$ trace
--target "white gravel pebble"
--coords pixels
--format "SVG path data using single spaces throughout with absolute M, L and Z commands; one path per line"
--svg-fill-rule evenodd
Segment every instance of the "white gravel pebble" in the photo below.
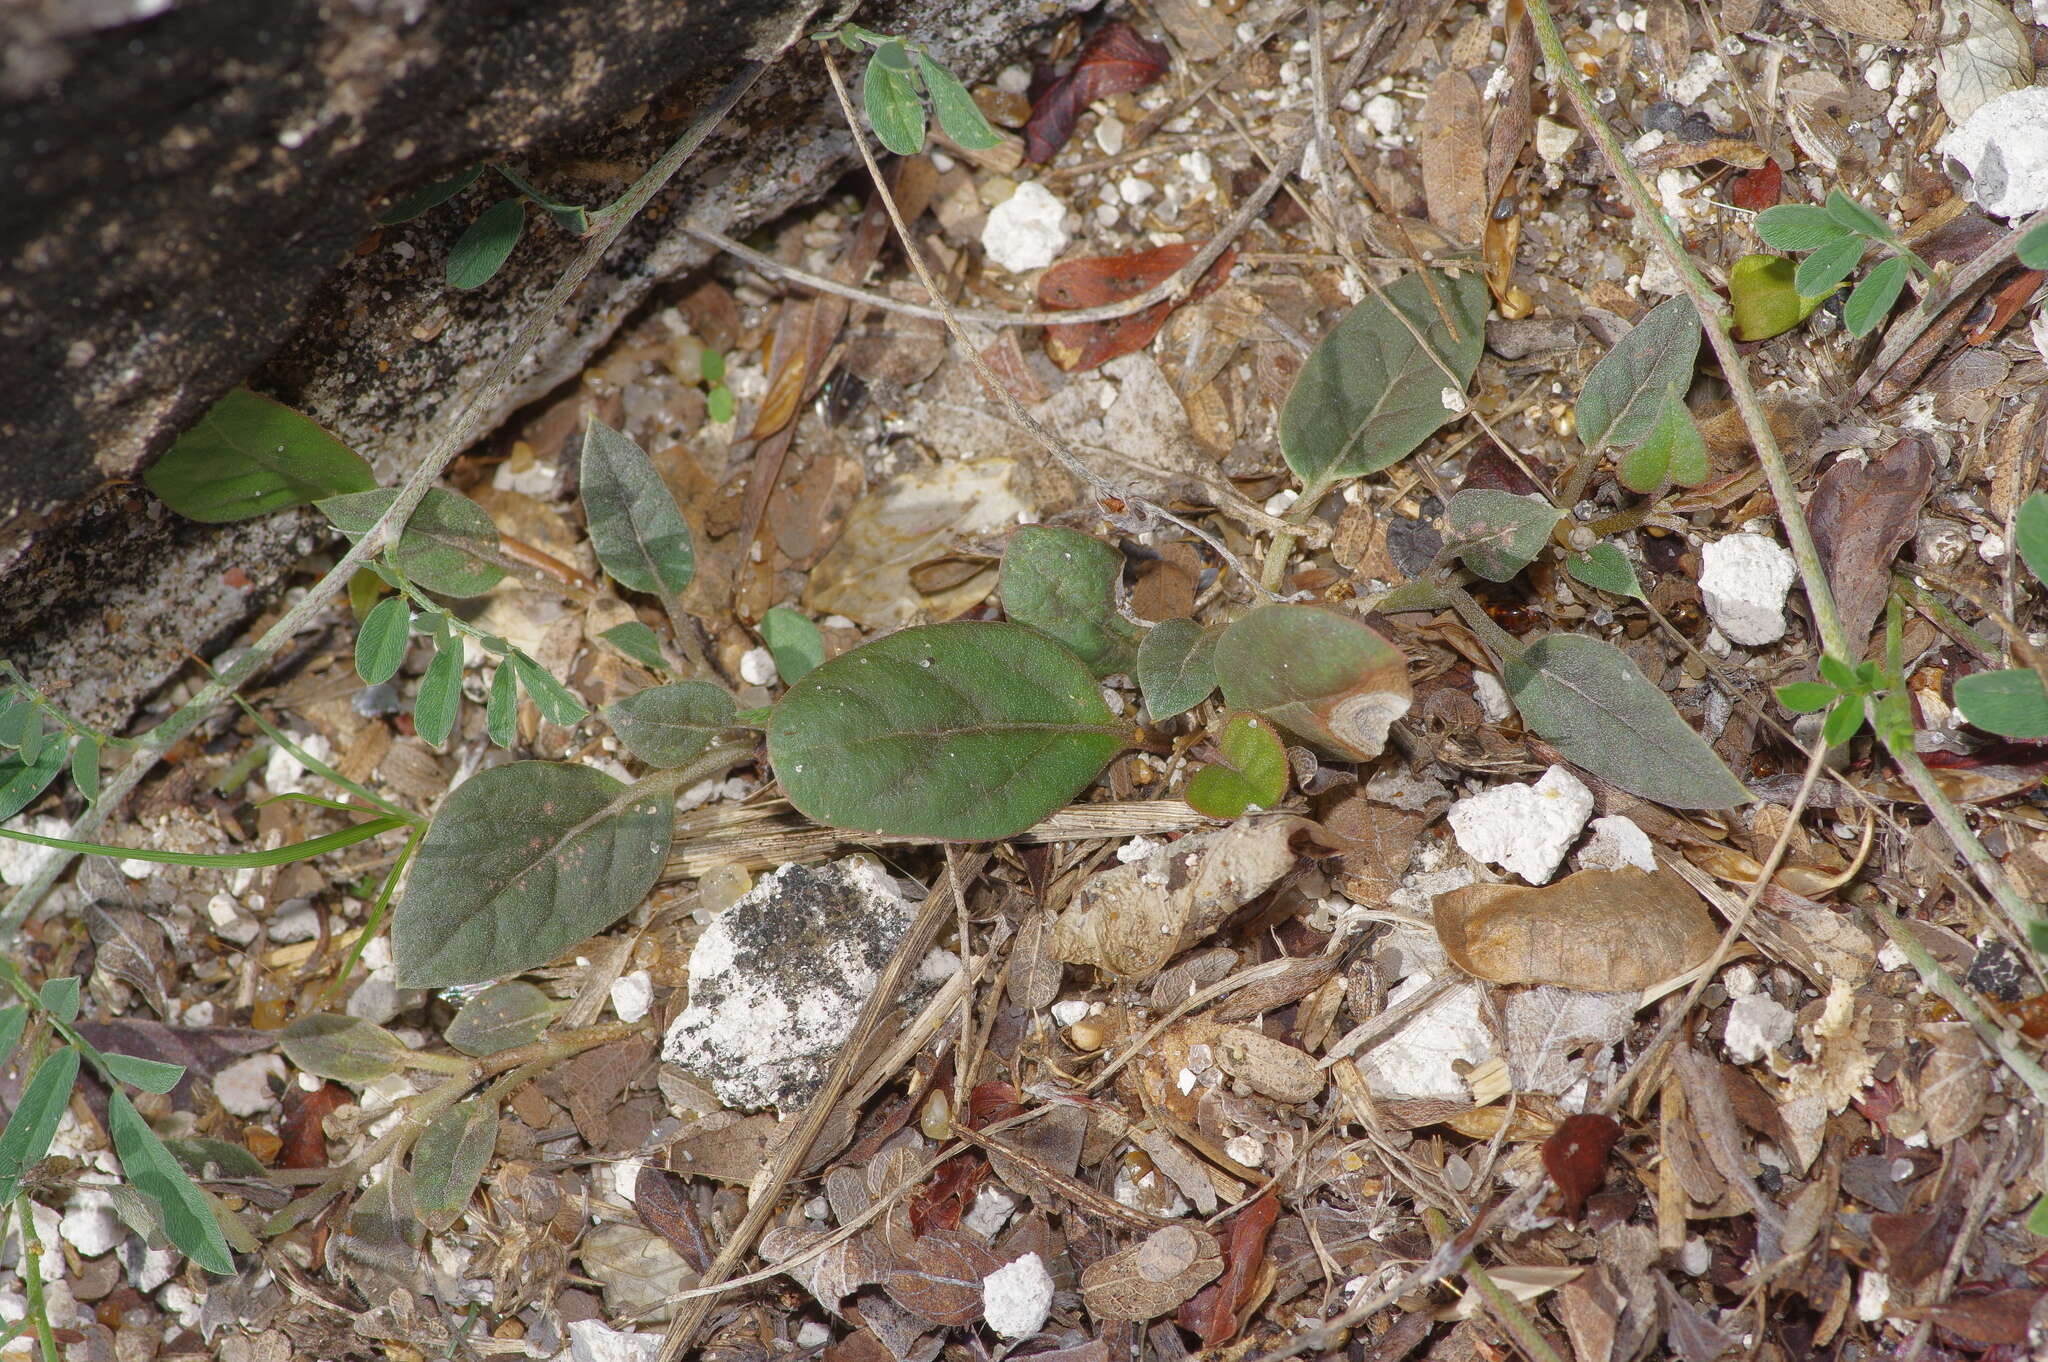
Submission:
M 1743 533 L 1728 536 L 1703 546 L 1700 586 L 1706 610 L 1715 625 L 1731 642 L 1745 646 L 1761 646 L 1777 641 L 1787 632 L 1783 603 L 1798 574 L 1794 557 L 1773 540 L 1760 535 Z
M 772 655 L 767 648 L 755 648 L 744 653 L 739 664 L 739 670 L 742 680 L 751 685 L 770 685 L 778 678 L 778 671 Z
M 213 1076 L 214 1093 L 224 1109 L 236 1117 L 250 1118 L 271 1110 L 278 1101 L 271 1083 L 273 1077 L 281 1083 L 287 1073 L 283 1058 L 274 1054 L 250 1055 L 225 1066 Z
M 1020 273 L 1050 266 L 1067 244 L 1068 237 L 1063 225 L 1067 207 L 1036 181 L 1021 182 L 1010 197 L 990 210 L 981 241 L 991 261 L 1009 272 Z
M 1456 802 L 1447 816 L 1460 847 L 1477 860 L 1497 865 L 1537 886 L 1548 883 L 1595 809 L 1593 793 L 1575 776 L 1562 766 L 1552 766 L 1536 784 L 1500 786 Z
M 1576 857 L 1580 869 L 1602 869 L 1613 870 L 1631 866 L 1654 873 L 1657 868 L 1653 845 L 1645 832 L 1630 819 L 1621 815 L 1611 815 L 1592 820 L 1592 836 Z
M 611 986 L 610 994 L 612 1006 L 620 1021 L 631 1024 L 644 1018 L 652 1005 L 652 993 L 651 976 L 647 970 L 637 970 L 621 975 Z
M 1042 1329 L 1049 1314 L 1053 1296 L 1054 1280 L 1037 1253 L 1028 1253 L 992 1272 L 982 1283 L 984 1318 L 989 1327 L 1004 1337 L 1018 1339 L 1031 1337 Z
M 2016 219 L 2048 208 L 2048 87 L 2034 85 L 2008 92 L 1984 103 L 1960 126 L 1945 136 L 1936 148 L 1968 178 L 1964 193 L 1990 215 Z
M 1724 1041 L 1733 1060 L 1740 1065 L 1754 1064 L 1793 1039 L 1795 1015 L 1764 992 L 1757 991 L 1736 998 L 1730 1009 L 1724 1033 Z

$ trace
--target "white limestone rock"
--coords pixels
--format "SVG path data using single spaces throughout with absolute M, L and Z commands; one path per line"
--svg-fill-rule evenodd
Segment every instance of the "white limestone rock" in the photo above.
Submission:
M 1504 785 L 1456 802 L 1447 816 L 1459 846 L 1474 859 L 1501 867 L 1535 885 L 1548 883 L 1594 810 L 1595 802 L 1591 791 L 1565 767 L 1553 765 L 1535 785 Z
M 1052 1276 L 1036 1253 L 1027 1253 L 987 1275 L 982 1284 L 984 1319 L 992 1330 L 1005 1338 L 1022 1339 L 1036 1335 L 1044 1326 L 1052 1304 L 1054 1287 Z
M 1784 601 L 1798 574 L 1794 557 L 1774 541 L 1758 534 L 1732 534 L 1702 547 L 1702 570 L 1699 583 L 1706 610 L 1715 625 L 1732 643 L 1753 647 L 1774 643 L 1786 633 Z
M 1021 273 L 1050 266 L 1069 242 L 1063 223 L 1067 207 L 1036 181 L 1023 181 L 1010 197 L 990 210 L 981 240 L 989 259 L 1008 272 Z

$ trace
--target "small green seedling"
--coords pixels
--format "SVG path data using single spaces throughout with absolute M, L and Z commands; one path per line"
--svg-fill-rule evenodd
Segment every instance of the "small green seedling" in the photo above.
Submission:
M 1975 727 L 2006 737 L 2018 739 L 2048 739 L 2048 690 L 2040 670 L 2030 666 L 1976 673 L 1957 680 L 1954 689 L 1955 702 L 1965 718 Z M 2048 494 L 2034 493 L 2023 503 L 2016 518 L 2016 550 L 2038 583 L 2048 583 Z M 2042 249 L 2048 253 L 2048 240 L 2042 241 Z
M 820 41 L 837 40 L 850 52 L 871 51 L 863 82 L 863 99 L 874 134 L 890 152 L 908 157 L 924 150 L 927 130 L 927 107 L 947 137 L 965 150 L 986 150 L 997 146 L 1001 139 L 982 114 L 965 85 L 931 57 L 929 50 L 919 42 L 879 34 L 851 23 L 815 36 Z
M 1931 274 L 1928 264 L 1910 250 L 1881 216 L 1837 190 L 1832 190 L 1824 206 L 1792 204 L 1775 206 L 1760 213 L 1754 225 L 1760 238 L 1773 249 L 1803 254 L 1794 272 L 1793 287 L 1800 300 L 1823 298 L 1837 290 L 1854 272 L 1868 247 L 1875 245 L 1891 253 L 1855 284 L 1843 306 L 1843 323 L 1851 335 L 1862 337 L 1874 331 L 1892 311 L 1904 287 L 1909 271 Z
M 481 287 L 501 269 L 523 234 L 529 202 L 558 227 L 574 236 L 585 236 L 606 219 L 617 203 L 593 209 L 548 198 L 517 172 L 499 163 L 472 166 L 449 178 L 430 184 L 395 203 L 376 219 L 380 225 L 391 226 L 413 220 L 464 192 L 491 168 L 517 190 L 514 196 L 498 200 L 476 216 L 451 246 L 444 277 L 451 286 L 465 291 Z
M 1818 664 L 1822 680 L 1794 683 L 1778 687 L 1775 692 L 1780 703 L 1793 712 L 1803 714 L 1827 711 L 1822 728 L 1823 739 L 1831 747 L 1845 743 L 1861 729 L 1865 720 L 1864 700 L 1879 689 L 1883 680 L 1879 663 L 1868 661 L 1852 666 L 1831 655 L 1824 655 Z

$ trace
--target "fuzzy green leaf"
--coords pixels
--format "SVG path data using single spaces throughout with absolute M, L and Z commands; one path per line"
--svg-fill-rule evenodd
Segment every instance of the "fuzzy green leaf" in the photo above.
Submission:
M 874 50 L 866 69 L 863 92 L 865 108 L 876 136 L 889 151 L 902 156 L 916 155 L 925 148 L 926 118 L 924 106 L 913 80 L 907 51 L 901 42 L 893 40 Z
M 1321 606 L 1275 604 L 1257 608 L 1225 627 L 1216 645 L 1213 664 L 1226 702 L 1232 709 L 1258 712 L 1291 734 L 1342 760 L 1367 760 L 1382 752 L 1390 724 L 1408 710 L 1412 698 L 1405 657 L 1395 646 L 1355 618 Z
M 522 686 L 533 700 L 545 720 L 560 727 L 572 727 L 588 715 L 589 711 L 571 691 L 535 660 L 521 651 L 513 650 L 507 654 Z
M 733 697 L 716 685 L 701 681 L 684 681 L 632 692 L 604 709 L 601 715 L 631 755 L 650 766 L 669 769 L 685 765 L 702 753 L 720 732 L 732 726 L 735 704 Z
M 1828 747 L 1839 746 L 1853 737 L 1864 723 L 1864 708 L 1860 697 L 1844 696 L 1829 710 L 1822 726 L 1822 739 Z
M 118 1091 L 109 1096 L 107 1127 L 128 1182 L 154 1202 L 162 1217 L 164 1229 L 171 1242 L 204 1270 L 225 1275 L 234 1271 L 232 1255 L 211 1205 L 126 1097 Z
M 397 567 L 413 584 L 425 590 L 457 598 L 480 596 L 495 587 L 506 574 L 490 557 L 499 553 L 498 529 L 486 510 L 470 499 L 441 488 L 431 488 L 411 515 L 391 555 Z M 367 532 L 395 501 L 398 489 L 388 487 L 323 499 L 317 507 L 336 527 L 353 540 Z
M 2014 739 L 2048 739 L 2048 693 L 2039 674 L 2030 668 L 1975 673 L 1955 681 L 1954 692 L 1957 706 L 1972 726 Z
M 1835 686 L 1822 682 L 1814 681 L 1787 684 L 1776 688 L 1775 695 L 1780 704 L 1791 712 L 1801 714 L 1818 712 L 1834 702 L 1841 693 Z
M 361 1085 L 396 1072 L 402 1067 L 408 1048 L 397 1036 L 364 1019 L 331 1013 L 316 1013 L 303 1016 L 287 1026 L 279 1041 L 285 1056 L 298 1068 L 315 1076 Z
M 1770 207 L 1759 214 L 1754 224 L 1758 237 L 1774 250 L 1804 252 L 1841 240 L 1849 232 L 1820 205 L 1792 204 Z
M 492 745 L 509 749 L 517 735 L 517 668 L 506 660 L 501 662 L 494 671 L 488 695 L 486 711 L 486 730 Z
M 772 709 L 768 734 L 769 758 L 791 802 L 809 818 L 834 826 L 891 834 L 967 841 L 996 840 L 1017 834 L 1057 810 L 1086 787 L 1132 734 L 1108 709 L 1087 666 L 1060 643 L 1014 623 L 956 622 L 900 630 L 826 662 L 792 686 Z
M 1795 271 L 1794 286 L 1803 297 L 1820 297 L 1830 293 L 1855 270 L 1867 245 L 1863 238 L 1856 236 L 1845 236 L 1825 244 L 1801 260 Z
M 444 800 L 419 848 L 406 893 L 394 918 L 393 945 L 399 987 L 435 988 L 494 980 L 543 964 L 606 928 L 633 909 L 651 889 L 665 862 L 673 831 L 673 797 L 626 786 L 591 767 L 527 760 L 489 769 L 461 784 Z
M 204 523 L 224 523 L 249 519 L 336 495 L 373 489 L 377 481 L 369 463 L 302 414 L 242 387 L 225 395 L 143 475 L 143 482 L 176 513 Z
M 1015 532 L 1007 544 L 1001 561 L 999 589 L 1007 618 L 1058 640 L 1088 664 L 1098 677 L 1129 670 L 1140 631 L 1117 612 L 1115 594 L 1124 559 L 1114 547 L 1094 537 L 1068 529 L 1045 526 L 1027 526 Z
M 1000 144 L 1001 138 L 989 124 L 965 86 L 947 70 L 920 52 L 916 57 L 917 66 L 931 98 L 932 110 L 940 126 L 951 140 L 966 150 L 988 150 Z
M 401 596 L 391 596 L 373 607 L 360 626 L 354 652 L 355 668 L 360 678 L 368 685 L 380 684 L 395 675 L 403 661 L 409 642 L 411 612 L 409 602 Z
M 2037 582 L 2048 584 L 2048 494 L 2034 492 L 2022 503 L 2016 515 L 2015 538 L 2017 551 Z
M 435 749 L 445 746 L 451 734 L 461 703 L 462 643 L 452 636 L 444 635 L 439 639 L 436 652 L 421 680 L 415 702 L 414 721 L 416 736 Z
M 679 613 L 678 599 L 693 579 L 695 567 L 693 537 L 668 487 L 640 447 L 628 437 L 591 418 L 586 428 L 581 461 L 581 493 L 593 548 L 606 571 L 624 587 L 658 596 L 673 616 Z
M 46 743 L 32 761 L 24 761 L 18 753 L 0 760 L 0 820 L 10 818 L 34 801 L 51 785 L 66 764 L 66 751 L 62 743 Z
M 1884 322 L 1897 302 L 1906 281 L 1908 263 L 1904 257 L 1894 256 L 1879 263 L 1856 286 L 1844 303 L 1843 312 L 1844 325 L 1851 335 L 1859 337 L 1868 335 Z
M 2017 245 L 2016 254 L 2021 264 L 2031 269 L 2048 269 L 2048 223 L 2041 223 L 2025 234 Z
M 1602 641 L 1579 635 L 1552 635 L 1527 648 L 1520 657 L 1503 657 L 1503 680 L 1524 722 L 1558 748 L 1567 759 L 1629 792 L 1676 809 L 1718 809 L 1749 802 L 1750 796 L 1704 739 L 1684 721 L 1663 691 L 1644 678 L 1624 653 Z
M 1633 447 L 1648 437 L 1656 425 L 1667 394 L 1674 389 L 1683 394 L 1691 383 L 1702 334 L 1697 314 L 1689 298 L 1681 295 L 1655 307 L 1604 356 L 1589 373 L 1575 406 L 1577 433 L 1589 450 Z
M 26 1004 L 16 1003 L 0 1009 L 0 1067 L 10 1061 L 24 1031 L 28 1014 Z
M 413 219 L 454 197 L 472 184 L 483 174 L 485 167 L 480 163 L 449 178 L 432 183 L 398 200 L 377 219 L 378 223 L 386 226 L 397 225 Z
M 1178 618 L 1162 621 L 1146 633 L 1137 650 L 1135 674 L 1148 712 L 1155 723 L 1188 711 L 1208 698 L 1217 685 L 1213 656 L 1220 630 L 1205 630 L 1192 619 Z
M 818 626 L 803 614 L 787 606 L 778 605 L 765 612 L 758 631 L 776 664 L 777 673 L 785 685 L 792 684 L 824 661 L 825 643 Z
M 416 1209 L 424 1215 L 452 1215 L 463 1210 L 478 1186 L 494 1148 L 498 1129 L 495 1104 L 472 1098 L 455 1105 L 435 1118 L 417 1138 L 411 1162 Z
M 23 1174 L 46 1156 L 70 1098 L 80 1062 L 80 1053 L 67 1045 L 50 1053 L 37 1065 L 0 1136 L 0 1205 L 11 1205 Z
M 1764 340 L 1783 333 L 1801 324 L 1823 299 L 1803 297 L 1795 286 L 1796 263 L 1783 255 L 1756 254 L 1740 258 L 1729 271 L 1729 286 L 1735 338 L 1745 342 Z
M 1283 406 L 1279 426 L 1283 458 L 1312 495 L 1344 479 L 1366 475 L 1394 464 L 1465 410 L 1462 400 L 1448 407 L 1442 396 L 1447 387 L 1463 395 L 1480 358 L 1488 294 L 1481 275 L 1469 270 L 1456 279 L 1438 273 L 1434 280 L 1458 326 L 1456 339 L 1445 326 L 1421 275 L 1408 275 L 1385 290 L 1388 300 L 1411 321 L 1458 377 L 1447 380 L 1388 305 L 1375 296 L 1355 306 L 1323 339 L 1306 360 Z
M 185 1066 L 119 1053 L 109 1052 L 100 1055 L 108 1071 L 116 1078 L 147 1092 L 160 1095 L 170 1093 L 185 1073 Z
M 559 1009 L 538 987 L 522 981 L 510 981 L 490 986 L 463 1004 L 443 1034 L 450 1047 L 473 1057 L 481 1057 L 531 1043 L 544 1033 Z
M 1289 773 L 1285 746 L 1271 723 L 1254 714 L 1234 714 L 1227 720 L 1218 741 L 1221 762 L 1198 769 L 1184 791 L 1184 799 L 1199 812 L 1214 818 L 1234 819 L 1255 808 L 1273 808 L 1285 797 Z
M 487 209 L 469 224 L 451 248 L 445 270 L 446 282 L 460 290 L 470 290 L 482 286 L 496 274 L 517 244 L 525 223 L 526 201 L 522 196 L 500 201 Z
M 1690 486 L 1705 480 L 1711 470 L 1704 441 L 1680 394 L 1674 387 L 1667 394 L 1647 439 L 1617 460 L 1617 478 L 1630 490 L 1648 494 L 1661 488 L 1667 483 Z
M 669 664 L 662 653 L 658 637 L 652 628 L 637 620 L 629 620 L 604 631 L 600 636 L 604 641 L 628 657 L 655 671 L 667 671 Z
M 78 1015 L 81 998 L 81 979 L 75 975 L 67 975 L 45 981 L 38 993 L 38 1000 L 44 1008 L 65 1023 L 74 1022 Z
M 1587 585 L 1612 594 L 1645 599 L 1640 583 L 1629 560 L 1617 545 L 1598 542 L 1583 554 L 1568 554 L 1565 563 L 1567 572 L 1575 579 Z
M 1543 497 L 1518 495 L 1500 490 L 1467 488 L 1452 495 L 1442 512 L 1453 548 L 1466 567 L 1485 580 L 1501 582 L 1513 579 L 1539 555 L 1562 514 Z
M 1880 242 L 1892 242 L 1897 236 L 1884 218 L 1837 188 L 1830 190 L 1824 210 L 1828 217 L 1844 229 Z

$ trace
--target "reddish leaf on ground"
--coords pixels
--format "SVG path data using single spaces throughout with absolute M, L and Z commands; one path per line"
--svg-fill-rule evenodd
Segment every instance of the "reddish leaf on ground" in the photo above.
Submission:
M 634 1189 L 634 1207 L 643 1225 L 669 1242 L 692 1268 L 703 1272 L 711 1260 L 709 1245 L 691 1202 L 685 1181 L 667 1170 L 644 1163 L 637 1174 Z
M 1622 1132 L 1618 1123 L 1605 1115 L 1587 1114 L 1568 1117 L 1542 1145 L 1541 1154 L 1543 1165 L 1559 1189 L 1567 1220 L 1576 1224 L 1582 1213 L 1585 1199 L 1600 1187 L 1605 1178 L 1605 1159 Z
M 1265 1244 L 1280 1212 L 1277 1200 L 1269 1191 L 1248 1204 L 1231 1219 L 1224 1249 L 1225 1269 L 1219 1280 L 1203 1288 L 1179 1308 L 1177 1323 L 1197 1333 L 1204 1348 L 1216 1348 L 1231 1341 L 1237 1334 L 1239 1316 L 1252 1296 L 1266 1263 Z
M 1026 159 L 1037 164 L 1048 161 L 1071 136 L 1082 111 L 1094 100 L 1118 93 L 1142 90 L 1158 80 L 1167 70 L 1169 54 L 1164 45 L 1141 37 L 1128 23 L 1114 22 L 1099 30 L 1081 49 L 1072 67 L 1035 98 L 1031 116 L 1025 125 Z
M 1988 301 L 1988 315 L 1973 325 L 1966 338 L 1971 345 L 1980 345 L 2000 331 L 2018 315 L 2034 295 L 2044 278 L 2044 271 L 2030 269 L 2015 276 L 1996 291 Z
M 1882 453 L 1864 460 L 1838 460 L 1822 477 L 1807 506 L 1813 535 L 1835 594 L 1849 646 L 1859 657 L 1890 594 L 1892 563 L 1901 547 L 1914 536 L 1933 485 L 1935 462 L 1932 444 L 1922 436 L 1908 434 Z
M 353 1100 L 352 1094 L 339 1084 L 330 1081 L 310 1092 L 295 1083 L 288 1086 L 282 1100 L 283 1114 L 280 1130 L 282 1145 L 278 1159 L 279 1168 L 294 1170 L 325 1167 L 328 1163 L 324 1118 L 337 1108 Z
M 1767 159 L 1760 168 L 1735 176 L 1730 184 L 1730 200 L 1737 207 L 1750 212 L 1760 212 L 1779 203 L 1783 174 L 1775 160 Z
M 1173 244 L 1122 256 L 1092 257 L 1060 262 L 1040 278 L 1038 293 L 1041 306 L 1050 310 L 1071 310 L 1111 304 L 1135 297 L 1174 275 L 1202 251 L 1205 241 Z M 1071 373 L 1092 368 L 1147 346 L 1177 304 L 1165 300 L 1130 316 L 1097 322 L 1054 325 L 1046 329 L 1045 341 L 1047 353 L 1060 368 Z M 1223 253 L 1199 279 L 1183 301 L 1192 302 L 1213 291 L 1227 279 L 1237 257 L 1234 246 Z
M 1933 1309 L 1932 1317 L 1937 1324 L 1971 1343 L 1984 1344 L 2023 1344 L 2027 1342 L 2032 1311 L 2043 1295 L 2037 1289 L 2021 1288 L 1956 1299 Z
M 1022 1113 L 1025 1109 L 1018 1101 L 1017 1090 L 1011 1085 L 997 1080 L 978 1084 L 969 1095 L 968 1107 L 970 1128 L 979 1130 L 989 1125 Z
M 929 1184 L 909 1201 L 908 1210 L 913 1232 L 922 1235 L 932 1231 L 957 1229 L 988 1172 L 988 1163 L 982 1155 L 969 1153 L 957 1156 L 940 1165 Z

